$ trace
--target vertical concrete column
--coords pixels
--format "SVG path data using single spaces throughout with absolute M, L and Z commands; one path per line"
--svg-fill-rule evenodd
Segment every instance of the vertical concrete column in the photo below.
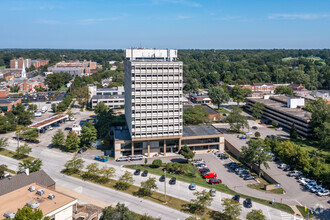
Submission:
M 167 148 L 166 144 L 166 140 L 164 140 L 164 147 L 163 145 L 164 149 L 164 156 L 166 156 L 166 146 Z
M 147 142 L 148 158 L 149 156 L 150 158 L 150 141 Z
M 134 156 L 134 144 L 132 140 L 131 147 L 131 155 Z

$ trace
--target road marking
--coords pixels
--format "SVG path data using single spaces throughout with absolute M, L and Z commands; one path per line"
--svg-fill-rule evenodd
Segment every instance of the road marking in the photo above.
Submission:
M 268 206 L 266 206 L 268 216 L 270 220 L 271 220 L 271 215 L 270 215 Z
M 301 206 L 303 206 L 298 200 L 294 200 Z

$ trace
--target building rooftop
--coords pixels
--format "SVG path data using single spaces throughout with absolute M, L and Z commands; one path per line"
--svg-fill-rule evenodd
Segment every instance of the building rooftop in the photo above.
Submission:
M 0 98 L 0 104 L 10 104 L 19 100 L 19 98 Z
M 114 129 L 114 139 L 117 140 L 127 141 L 131 140 L 131 137 L 129 131 L 126 127 L 117 127 L 115 128 Z
M 92 99 L 122 99 L 120 98 L 124 99 L 124 95 L 94 95 L 93 94 Z
M 23 208 L 28 202 L 35 203 L 39 203 L 38 209 L 42 211 L 44 216 L 49 214 L 58 209 L 72 202 L 76 201 L 76 199 L 72 197 L 66 195 L 50 189 L 46 188 L 45 187 L 35 183 L 30 183 L 32 184 L 27 184 L 20 188 L 1 196 L 0 197 L 0 218 L 4 218 L 4 213 L 7 212 L 12 213 L 16 213 L 19 208 Z M 35 194 L 39 189 L 43 189 L 45 193 L 42 195 Z M 35 191 L 29 191 L 29 186 L 35 187 Z M 48 198 L 49 194 L 55 195 L 55 198 L 51 199 Z
M 189 126 L 183 126 L 183 137 L 199 136 L 216 135 L 222 134 L 212 125 L 193 125 Z
M 265 99 L 252 97 L 248 97 L 247 100 L 249 100 L 253 102 L 257 102 L 262 103 L 268 108 L 274 109 L 275 111 L 279 111 L 296 118 L 303 120 L 309 121 L 311 118 L 311 113 L 301 108 L 288 108 L 287 105 L 287 99 L 291 97 L 285 96 L 277 96 L 275 97 L 271 97 L 271 99 Z
M 119 87 L 114 87 L 110 88 L 98 88 L 97 91 L 115 91 L 119 89 Z
M 195 98 L 209 98 L 208 94 L 191 94 L 189 95 Z
M 8 193 L 27 185 L 33 183 L 37 183 L 42 186 L 49 187 L 55 184 L 55 182 L 45 171 L 41 170 L 34 172 L 27 175 L 24 173 L 18 174 L 12 177 L 11 179 L 7 178 L 0 180 L 0 196 Z M 2 211 L 1 209 L 0 207 L 0 211 Z
M 208 105 L 206 104 L 202 104 L 202 105 L 206 110 L 209 114 L 217 114 L 219 113 Z
M 43 120 L 35 123 L 29 126 L 31 128 L 41 128 L 45 126 L 47 126 L 51 124 L 60 120 L 68 118 L 68 116 L 66 115 L 56 115 L 54 116 L 53 116 L 49 118 Z

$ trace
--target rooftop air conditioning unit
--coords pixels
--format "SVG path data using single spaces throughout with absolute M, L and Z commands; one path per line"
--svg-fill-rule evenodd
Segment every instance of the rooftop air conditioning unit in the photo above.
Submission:
M 37 190 L 36 194 L 40 195 L 40 196 L 46 193 L 45 192 L 43 189 L 38 189 L 40 190 Z
M 50 194 L 49 193 L 48 198 L 52 200 L 55 199 L 55 195 L 54 194 Z
M 28 202 L 27 204 L 33 209 L 38 208 L 40 204 L 41 203 L 36 203 Z
M 14 219 L 16 214 L 17 213 L 13 213 L 5 212 L 4 215 L 4 217 L 11 219 Z
M 31 192 L 35 191 L 35 186 L 30 186 L 28 190 Z

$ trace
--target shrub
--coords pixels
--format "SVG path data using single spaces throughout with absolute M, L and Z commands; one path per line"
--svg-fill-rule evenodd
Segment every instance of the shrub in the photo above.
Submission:
M 162 160 L 158 159 L 154 160 L 152 163 L 152 167 L 157 168 L 161 166 L 162 166 Z

